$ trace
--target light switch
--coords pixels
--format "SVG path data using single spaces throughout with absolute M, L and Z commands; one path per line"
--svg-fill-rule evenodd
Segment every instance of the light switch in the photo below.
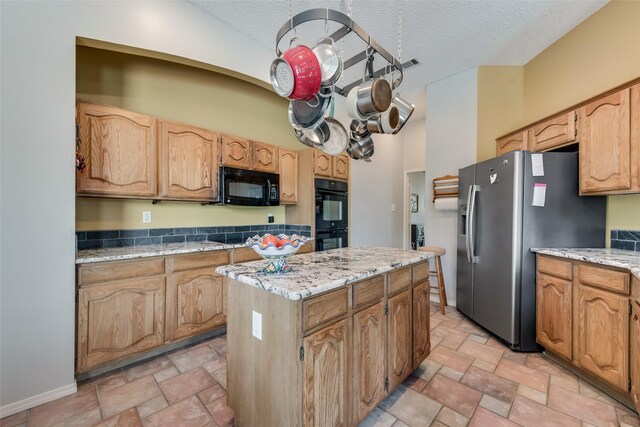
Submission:
M 396 211 L 396 204 L 391 204 L 391 211 L 394 212 Z
M 142 222 L 145 223 L 150 223 L 152 222 L 151 217 L 151 211 L 143 211 L 142 214 Z
M 252 311 L 252 335 L 260 340 L 262 340 L 262 316 L 259 312 Z

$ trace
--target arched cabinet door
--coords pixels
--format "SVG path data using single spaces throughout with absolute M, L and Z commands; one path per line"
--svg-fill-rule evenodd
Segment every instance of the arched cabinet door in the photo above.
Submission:
M 221 163 L 226 166 L 244 169 L 251 169 L 252 163 L 252 146 L 251 141 L 241 138 L 223 134 L 221 137 Z
M 280 185 L 280 204 L 296 204 L 298 201 L 298 152 L 287 150 L 280 148 L 279 150 L 279 163 Z
M 572 282 L 568 280 L 538 272 L 536 280 L 536 341 L 544 347 L 570 360 L 572 356 Z
M 389 392 L 390 394 L 409 375 L 412 370 L 412 359 L 411 342 L 412 338 L 410 318 L 411 310 L 409 294 L 409 289 L 388 299 L 388 370 Z

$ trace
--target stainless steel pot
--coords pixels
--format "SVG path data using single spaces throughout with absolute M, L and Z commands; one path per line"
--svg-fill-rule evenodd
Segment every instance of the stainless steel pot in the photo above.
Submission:
M 377 133 L 393 134 L 398 125 L 399 121 L 399 112 L 396 106 L 392 103 L 390 107 L 383 113 L 379 115 L 373 116 L 367 120 L 367 128 L 370 132 Z
M 327 141 L 331 132 L 328 125 L 325 120 L 320 120 L 310 128 L 300 129 L 293 129 L 297 139 L 304 144 L 312 148 L 322 148 L 324 143 Z
M 319 40 L 315 47 L 312 50 L 316 56 L 320 65 L 321 71 L 321 83 L 324 85 L 331 85 L 337 82 L 342 74 L 343 70 L 343 62 L 341 57 L 334 44 L 333 38 L 324 38 Z
M 415 107 L 411 104 L 396 94 L 393 99 L 393 103 L 397 108 L 399 112 L 399 121 L 398 125 L 393 133 L 393 134 L 397 134 L 408 120 L 414 111 Z
M 388 109 L 390 105 L 392 97 L 392 91 L 388 82 L 383 78 L 375 78 L 367 81 L 359 85 L 356 96 L 357 100 L 357 107 L 362 116 L 368 116 L 374 114 L 381 113 Z
M 347 131 L 341 123 L 332 117 L 327 117 L 322 120 L 329 128 L 329 135 L 326 141 L 319 148 L 326 153 L 330 155 L 338 155 L 345 151 L 349 143 L 349 137 Z

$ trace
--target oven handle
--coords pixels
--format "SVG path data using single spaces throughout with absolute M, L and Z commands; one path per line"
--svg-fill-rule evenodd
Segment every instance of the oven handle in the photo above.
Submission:
M 348 196 L 348 192 L 337 191 L 320 189 L 316 189 L 316 193 L 319 194 L 327 194 L 341 196 L 347 197 Z

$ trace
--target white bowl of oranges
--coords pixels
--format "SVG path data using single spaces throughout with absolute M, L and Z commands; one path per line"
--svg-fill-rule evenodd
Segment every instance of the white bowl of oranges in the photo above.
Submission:
M 246 246 L 253 248 L 261 257 L 271 261 L 264 271 L 268 273 L 282 273 L 291 271 L 291 268 L 286 264 L 285 259 L 295 254 L 301 246 L 311 240 L 311 238 L 294 234 L 290 236 L 283 234 L 276 235 L 266 234 L 262 236 L 257 235 L 246 240 Z

